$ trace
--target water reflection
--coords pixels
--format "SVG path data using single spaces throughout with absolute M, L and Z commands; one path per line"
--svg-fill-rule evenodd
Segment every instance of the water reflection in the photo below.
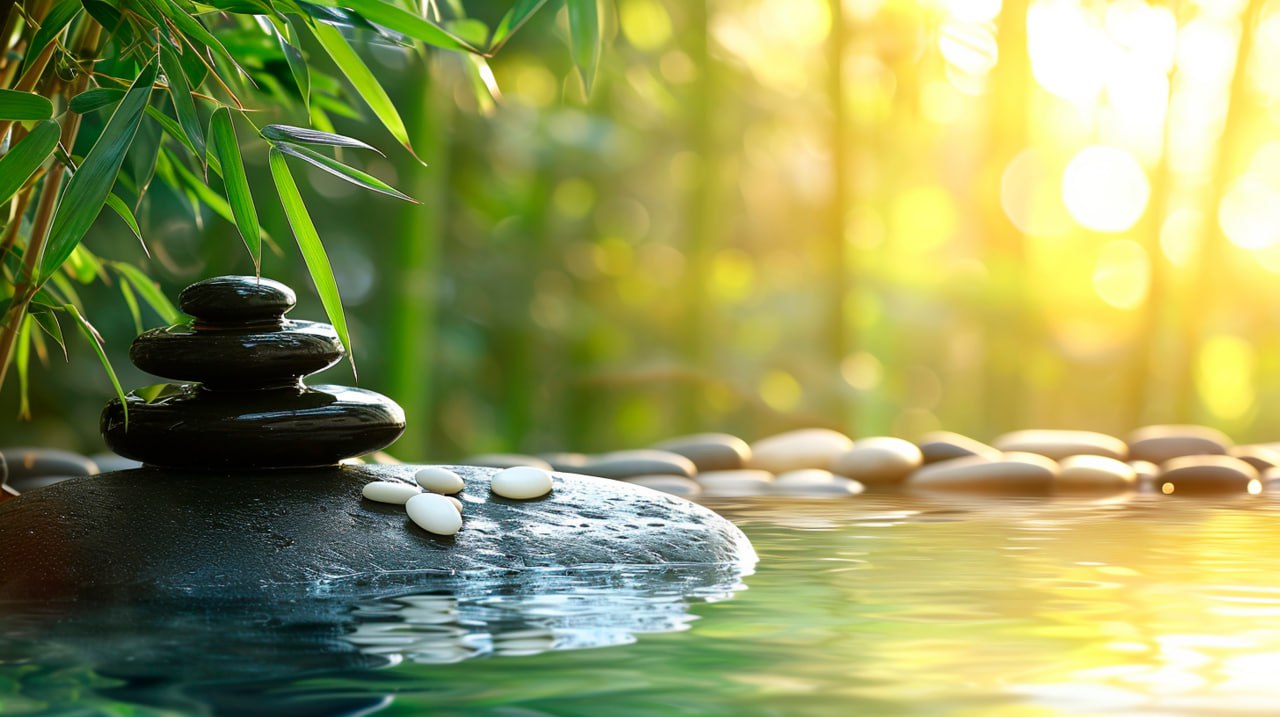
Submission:
M 0 619 L 0 682 L 13 688 L 0 698 L 0 712 L 103 708 L 121 703 L 169 711 L 286 715 L 364 714 L 391 702 L 376 678 L 356 687 L 295 689 L 303 680 L 349 679 L 371 669 L 407 663 L 444 664 L 480 657 L 512 657 L 633 643 L 638 635 L 686 630 L 695 617 L 688 611 L 693 604 L 724 600 L 743 588 L 741 568 L 725 566 L 673 566 L 531 571 L 488 576 L 438 577 L 414 592 L 352 602 L 330 598 L 282 602 L 187 602 L 6 604 Z

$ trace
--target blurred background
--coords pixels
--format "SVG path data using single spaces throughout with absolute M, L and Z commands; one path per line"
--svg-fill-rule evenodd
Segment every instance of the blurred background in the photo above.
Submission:
M 601 450 L 640 446 L 684 431 L 725 430 L 750 439 L 797 426 L 830 426 L 850 433 L 904 436 L 944 427 L 983 439 L 1019 427 L 1073 427 L 1121 433 L 1148 422 L 1204 422 L 1251 441 L 1280 439 L 1280 434 L 1280 103 L 1280 2 L 1257 0 L 1112 0 L 611 0 L 601 3 L 607 46 L 595 87 L 587 98 L 564 47 L 565 11 L 552 2 L 490 64 L 504 96 L 492 106 L 473 87 L 460 56 L 432 55 L 428 72 L 398 48 L 366 47 L 368 58 L 406 113 L 424 170 L 369 118 L 334 116 L 339 129 L 388 150 L 388 160 L 348 157 L 424 203 L 415 207 L 374 196 L 312 170 L 304 192 L 330 253 L 351 321 L 360 386 L 386 393 L 406 408 L 410 429 L 390 453 L 408 460 L 445 460 L 480 451 Z M 154 256 L 149 262 L 115 217 L 104 217 L 85 242 L 98 255 L 144 265 L 170 296 L 197 279 L 253 269 L 235 228 L 207 212 L 197 220 L 187 202 L 156 183 L 150 209 L 140 219 Z M 32 372 L 32 421 L 19 421 L 16 379 L 0 395 L 3 443 L 101 450 L 96 417 L 113 392 L 86 344 L 73 339 L 69 364 L 58 354 Z M 297 319 L 324 316 L 268 184 L 265 146 L 245 143 L 245 158 L 278 253 L 264 256 L 263 273 L 298 289 Z M 155 382 L 126 361 L 136 329 L 117 287 L 97 284 L 80 292 L 127 389 Z M 506 4 L 470 3 L 468 9 L 493 26 Z M 345 363 L 311 382 L 354 382 Z

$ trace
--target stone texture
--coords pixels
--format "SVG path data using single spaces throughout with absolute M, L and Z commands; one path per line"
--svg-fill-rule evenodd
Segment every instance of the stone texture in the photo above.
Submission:
M 1128 453 L 1128 446 L 1124 441 L 1116 437 L 1097 432 L 1077 430 L 1040 429 L 1029 429 L 1006 433 L 996 438 L 992 443 L 995 448 L 1007 452 L 1025 452 L 1039 454 L 1055 460 L 1060 460 L 1073 455 L 1099 455 L 1119 460 L 1126 460 Z
M 1162 474 L 1156 479 L 1163 494 L 1244 493 L 1249 491 L 1250 483 L 1259 479 L 1259 473 L 1253 466 L 1241 459 L 1223 455 L 1194 455 L 1170 459 L 1164 464 Z
M 993 447 L 961 434 L 944 431 L 935 431 L 922 435 L 917 443 L 922 455 L 923 464 L 927 465 L 944 461 L 972 456 L 981 456 L 993 461 L 1000 458 L 1000 452 Z
M 690 459 L 675 453 L 651 449 L 638 449 L 612 452 L 589 457 L 585 463 L 577 467 L 576 472 L 588 475 L 614 479 L 619 479 L 650 474 L 671 474 L 693 477 L 698 471 Z
M 923 458 L 921 451 L 916 445 L 902 439 L 887 437 L 872 437 L 855 441 L 851 449 L 836 456 L 830 464 L 830 470 L 834 473 L 856 480 L 867 486 L 895 485 L 901 483 L 912 472 L 921 466 Z
M 462 460 L 461 464 L 495 468 L 507 468 L 524 466 L 538 468 L 549 471 L 554 470 L 550 463 L 540 458 L 528 455 L 508 453 L 489 453 L 470 456 Z
M 1059 470 L 1056 461 L 1037 454 L 1023 453 L 1007 453 L 995 462 L 983 456 L 968 456 L 926 466 L 911 475 L 906 484 L 914 491 L 929 492 L 1023 495 L 1047 495 L 1051 492 L 1054 480 Z
M 1061 460 L 1059 473 L 1056 478 L 1054 488 L 1056 493 L 1122 492 L 1136 488 L 1137 476 L 1135 469 L 1126 462 L 1106 456 L 1089 454 L 1078 454 L 1069 456 Z
M 410 526 L 403 507 L 362 500 L 363 484 L 377 479 L 411 483 L 420 465 L 399 466 L 347 466 L 308 470 L 228 473 L 143 469 L 70 480 L 0 505 L 0 599 L 46 599 L 81 596 L 120 600 L 151 597 L 198 598 L 299 598 L 310 595 L 382 594 L 457 572 L 471 574 L 601 565 L 748 564 L 756 558 L 741 530 L 709 510 L 687 501 L 626 483 L 558 473 L 554 491 L 539 500 L 513 501 L 494 496 L 489 489 L 493 468 L 450 467 L 464 477 L 465 526 L 455 537 L 433 537 Z
M 739 469 L 744 467 L 751 454 L 750 446 L 742 439 L 727 433 L 702 433 L 673 438 L 656 444 L 653 448 L 679 454 L 691 460 L 698 472 Z
M 1223 432 L 1205 426 L 1193 425 L 1152 425 L 1135 430 L 1128 438 L 1130 459 L 1149 461 L 1158 465 L 1174 458 L 1198 455 L 1224 455 L 1232 442 Z
M 853 447 L 853 441 L 848 437 L 834 430 L 819 428 L 810 428 L 791 431 L 761 439 L 751 445 L 751 455 L 746 464 L 747 468 L 779 473 L 808 468 L 828 469 L 833 459 Z

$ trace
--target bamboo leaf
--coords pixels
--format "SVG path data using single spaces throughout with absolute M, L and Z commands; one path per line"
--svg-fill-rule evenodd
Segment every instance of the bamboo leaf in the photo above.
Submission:
M 115 211 L 126 224 L 139 241 L 146 255 L 150 258 L 150 252 L 144 241 L 137 221 L 133 213 L 125 202 L 118 196 L 114 194 L 109 194 L 106 200 L 106 204 Z
M 221 167 L 225 193 L 238 229 L 248 249 L 255 267 L 255 273 L 260 275 L 262 250 L 258 217 L 243 164 L 229 109 L 223 107 L 216 111 L 211 119 L 210 132 Z
M 77 322 L 78 328 L 88 341 L 95 352 L 114 388 L 116 395 L 122 406 L 126 431 L 128 426 L 128 406 L 124 391 L 108 358 L 105 353 L 100 334 L 80 312 L 74 304 L 67 304 L 63 307 Z
M 354 356 L 351 351 L 349 333 L 338 289 L 329 260 L 286 162 L 286 156 L 274 147 L 270 152 L 270 169 L 284 210 L 327 315 L 348 354 L 354 372 L 355 369 Z
M 29 366 L 31 339 L 31 315 L 23 315 L 20 325 L 16 343 L 14 360 L 19 382 L 20 404 L 18 417 L 28 421 L 31 417 L 29 402 Z
M 379 150 L 357 139 L 333 133 L 298 127 L 276 124 L 265 125 L 261 130 L 262 136 L 274 142 L 284 142 L 322 145 L 366 149 L 382 155 Z
M 180 323 L 183 319 L 183 315 L 172 303 L 156 283 L 138 268 L 130 264 L 122 262 L 112 262 L 111 266 L 124 281 L 130 284 L 147 305 L 167 324 L 173 324 Z
M 309 110 L 310 106 L 311 86 L 310 70 L 299 46 L 300 42 L 298 32 L 292 20 L 275 21 L 277 40 L 285 57 L 305 107 Z
M 468 55 L 467 59 L 466 68 L 469 80 L 480 111 L 483 115 L 488 116 L 495 112 L 497 102 L 501 100 L 501 92 L 491 68 L 483 57 L 476 55 Z
M 381 193 L 416 204 L 418 202 L 375 177 L 308 148 L 287 144 L 279 144 L 274 147 L 285 153 L 303 160 L 333 175 L 351 183 L 369 190 Z
M 89 113 L 118 103 L 125 95 L 125 91 L 117 88 L 94 88 L 81 93 L 70 100 L 69 109 L 73 112 L 81 114 Z
M 488 54 L 492 54 L 502 47 L 536 12 L 546 4 L 547 0 L 518 0 L 515 4 L 503 17 L 496 28 L 492 37 Z
M 180 30 L 192 40 L 208 48 L 234 67 L 240 74 L 247 74 L 244 70 L 235 60 L 219 40 L 215 37 L 194 17 L 175 5 L 172 0 L 151 0 L 151 4 L 154 6 Z
M 337 30 L 327 25 L 318 24 L 311 28 L 315 37 L 386 128 L 408 151 L 416 157 L 408 136 L 408 131 L 394 105 L 387 94 L 368 67 Z
M 40 270 L 41 279 L 51 276 L 79 243 L 104 206 L 141 121 L 156 75 L 156 61 L 148 63 L 114 112 L 101 134 L 69 182 L 55 215 Z
M 57 0 L 44 19 L 29 45 L 26 53 L 22 72 L 25 73 L 31 60 L 41 53 L 49 43 L 53 41 L 79 13 L 83 7 L 80 2 L 73 0 Z
M 379 0 L 317 0 L 316 4 L 324 6 L 339 6 L 349 8 L 368 20 L 435 47 L 450 50 L 479 53 L 479 50 L 454 34 L 418 15 L 409 12 L 393 4 Z
M 169 91 L 180 126 L 199 157 L 204 155 L 205 139 L 185 72 L 175 52 L 162 43 L 160 49 L 160 61 L 169 85 Z
M 43 310 L 39 311 L 32 311 L 29 315 L 36 321 L 37 325 L 57 343 L 64 353 L 64 360 L 68 360 L 68 356 L 65 341 L 61 327 L 55 313 L 50 310 Z
M 589 95 L 593 85 L 600 57 L 600 33 L 597 0 L 566 0 L 569 24 L 572 56 L 583 83 L 585 92 Z
M 59 141 L 62 130 L 55 121 L 41 121 L 28 134 L 0 158 L 0 205 L 7 203 L 53 152 Z
M 135 327 L 135 334 L 141 334 L 143 330 L 140 309 L 136 298 L 130 284 L 126 281 L 121 281 L 119 285 L 122 295 L 128 308 Z
M 0 120 L 26 121 L 31 120 L 47 120 L 53 116 L 53 107 L 51 101 L 44 97 L 35 93 L 6 89 L 0 89 Z
M 186 148 L 194 155 L 198 157 L 201 155 L 196 149 L 178 123 L 158 109 L 152 106 L 148 105 L 145 110 L 147 115 L 157 122 L 163 130 Z

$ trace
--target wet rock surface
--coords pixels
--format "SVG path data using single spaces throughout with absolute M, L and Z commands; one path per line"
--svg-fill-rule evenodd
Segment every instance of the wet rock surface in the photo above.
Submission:
M 347 466 L 313 470 L 239 474 L 140 469 L 71 480 L 0 505 L 0 600 L 92 596 L 119 599 L 185 596 L 205 598 L 367 594 L 419 584 L 439 576 L 582 567 L 683 564 L 730 565 L 754 563 L 754 553 L 742 531 L 707 508 L 633 484 L 557 473 L 553 492 L 536 500 L 508 500 L 490 492 L 491 468 L 450 467 L 464 479 L 465 527 L 454 536 L 434 536 L 411 525 L 403 507 L 363 499 L 360 492 L 369 481 L 387 480 L 413 484 L 418 465 L 397 466 Z

